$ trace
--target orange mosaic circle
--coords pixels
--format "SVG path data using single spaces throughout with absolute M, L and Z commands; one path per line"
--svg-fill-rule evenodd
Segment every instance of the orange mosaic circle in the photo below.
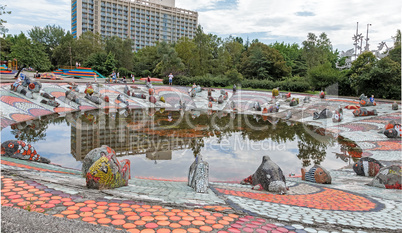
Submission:
M 107 205 L 112 206 L 119 206 L 121 204 L 117 203 L 110 203 Z
M 226 217 L 226 216 L 222 218 L 223 220 L 230 221 L 234 221 L 234 219 L 230 217 Z
M 93 209 L 89 207 L 83 207 L 79 209 L 81 210 L 79 211 L 84 212 L 91 212 Z
M 120 209 L 124 212 L 130 212 L 133 210 L 130 208 L 127 207 Z
M 86 217 L 82 218 L 82 221 L 88 222 L 92 222 L 96 221 L 96 218 L 92 217 L 88 216 L 90 217 Z
M 112 206 L 108 208 L 110 209 L 108 210 L 115 211 L 120 210 L 120 207 Z
M 64 210 L 66 211 L 62 211 L 61 214 L 65 215 L 69 215 L 74 214 L 77 212 L 73 210 Z
M 100 209 L 96 209 L 92 211 L 92 212 L 96 214 L 103 213 L 104 213 L 104 210 Z
M 151 207 L 150 205 L 142 205 L 142 209 L 143 208 L 147 209 Z
M 77 206 L 70 206 L 66 209 L 71 210 L 77 210 L 80 208 Z
M 138 220 L 134 222 L 134 224 L 139 225 L 141 226 L 146 224 L 146 222 L 141 220 Z
M 162 207 L 163 206 L 156 205 L 151 207 L 154 209 L 161 209 Z
M 215 222 L 217 221 L 213 220 L 207 219 L 209 220 L 205 220 L 205 223 L 210 224 L 212 224 L 210 225 L 217 223 Z
M 140 230 L 136 229 L 128 229 L 127 231 L 131 233 L 140 233 Z
M 87 205 L 84 203 L 76 203 L 75 206 L 82 207 Z
M 230 224 L 229 221 L 223 220 L 219 220 L 218 222 L 223 225 L 229 225 Z
M 109 208 L 108 206 L 99 206 L 96 208 L 105 210 Z
M 94 208 L 98 207 L 97 206 L 96 204 L 87 204 L 87 207 Z
M 129 211 L 127 212 L 125 212 L 124 215 L 126 216 L 130 216 L 137 215 L 137 213 Z
M 155 220 L 154 219 L 154 217 L 149 216 L 145 216 L 140 219 L 147 222 Z
M 105 213 L 108 215 L 114 215 L 119 214 L 115 211 L 109 211 Z
M 44 201 L 50 200 L 50 198 L 48 197 L 40 197 L 39 200 Z
M 130 205 L 126 203 L 121 203 L 120 206 L 121 207 L 123 208 L 130 207 Z
M 52 196 L 51 199 L 54 200 L 59 200 L 62 201 L 59 199 L 62 199 L 62 197 L 58 196 Z
M 188 232 L 184 229 L 175 229 L 171 232 L 174 233 L 185 233 Z
M 169 227 L 174 228 L 180 228 L 181 226 L 181 224 L 175 223 L 171 223 L 169 226 Z
M 71 206 L 75 204 L 75 202 L 67 201 L 62 204 L 65 206 Z
M 198 229 L 194 228 L 191 228 L 187 229 L 188 232 L 193 233 L 198 233 L 201 231 Z
M 121 219 L 117 219 L 115 220 L 114 220 L 110 223 L 113 225 L 122 225 L 126 223 L 127 222 Z
M 181 217 L 177 216 L 171 216 L 169 219 L 173 221 L 178 221 L 182 219 Z
M 153 217 L 157 220 L 166 220 L 169 218 L 166 216 L 159 216 L 161 215 Z
M 88 200 L 83 202 L 86 204 L 92 204 L 97 203 L 93 200 Z
M 79 216 L 84 217 L 90 217 L 94 215 L 92 212 L 83 212 L 79 214 L 81 215 Z
M 179 224 L 183 225 L 184 226 L 192 225 L 191 224 L 191 222 L 183 220 L 178 222 L 180 223 Z
M 80 216 L 76 214 L 71 214 L 73 215 L 67 215 L 67 218 L 70 219 L 75 219 L 80 218 Z
M 24 190 L 23 188 L 13 188 L 12 190 L 16 192 Z
M 51 204 L 58 204 L 62 202 L 59 200 L 52 200 L 48 202 Z
M 225 227 L 221 224 L 214 224 L 211 226 L 215 229 L 221 229 Z
M 115 219 L 124 219 L 127 217 L 125 215 L 117 214 L 115 215 L 113 215 L 112 218 Z
M 23 195 L 24 194 L 28 194 L 28 191 L 19 191 L 17 194 Z
M 180 212 L 176 214 L 179 216 L 188 216 L 188 214 L 183 212 Z
M 124 223 L 122 227 L 126 229 L 132 229 L 136 227 L 136 225 L 132 223 L 125 223 L 125 225 Z
M 161 228 L 157 230 L 157 233 L 169 233 L 172 231 L 170 229 L 166 228 Z
M 140 231 L 142 232 L 140 233 L 154 233 L 156 232 L 152 229 L 145 229 Z
M 211 215 L 212 216 L 207 216 L 206 219 L 212 220 L 216 220 L 217 218 L 216 217 Z
M 29 193 L 21 195 L 26 198 L 31 197 L 34 195 L 32 194 Z
M 191 224 L 199 226 L 204 225 L 206 224 L 202 221 L 196 220 L 191 222 L 193 223 Z
M 95 214 L 94 217 L 97 218 L 101 219 L 106 217 L 106 214 Z
M 56 206 L 53 204 L 47 203 L 40 206 L 43 208 L 52 208 Z
M 96 204 L 99 206 L 104 206 L 108 204 L 107 202 L 97 202 Z
M 190 221 L 194 220 L 194 217 L 188 216 L 183 216 L 182 219 L 185 220 Z
M 109 224 L 112 220 L 108 218 L 101 218 L 96 221 L 100 224 Z
M 195 217 L 196 220 L 199 220 L 204 221 L 205 219 L 205 217 Z
M 157 224 L 161 226 L 167 226 L 171 223 L 168 221 L 158 221 Z
M 126 219 L 134 221 L 139 219 L 141 218 L 137 215 L 132 215 L 134 216 L 130 216 Z
M 209 232 L 213 230 L 213 228 L 209 226 L 202 226 L 201 225 L 200 230 L 203 231 Z

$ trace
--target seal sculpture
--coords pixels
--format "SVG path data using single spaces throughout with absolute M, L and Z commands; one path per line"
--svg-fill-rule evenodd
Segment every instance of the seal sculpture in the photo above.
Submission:
M 306 172 L 306 169 L 304 168 L 301 169 L 302 179 L 303 180 L 315 183 L 326 184 L 331 184 L 332 179 L 329 172 L 326 169 L 319 165 L 315 164 L 310 170 Z
M 198 155 L 195 160 L 191 165 L 189 169 L 188 178 L 188 186 L 192 187 L 197 193 L 206 193 L 208 189 L 209 183 L 209 164 L 206 162 L 202 160 L 202 156 Z
M 395 125 L 391 128 L 387 129 L 384 131 L 384 135 L 388 137 L 389 138 L 395 138 L 402 137 L 402 128 L 400 124 L 393 124 Z
M 253 189 L 264 190 L 272 192 L 277 192 L 281 194 L 286 194 L 287 190 L 285 177 L 280 167 L 275 163 L 271 160 L 269 156 L 263 156 L 262 162 L 254 174 L 248 177 L 241 182 L 241 184 L 250 184 L 254 186 Z
M 33 146 L 29 144 L 22 141 L 16 140 L 10 140 L 3 142 L 1 145 L 1 156 L 4 156 L 18 159 L 27 160 L 45 163 L 50 163 L 50 160 L 46 158 L 42 157 L 38 154 Z
M 326 108 L 324 109 L 320 112 L 321 113 L 315 112 L 313 114 L 313 120 L 321 119 L 330 118 L 332 116 L 332 112 Z
M 364 116 L 377 115 L 377 111 L 375 110 L 370 111 L 365 108 L 361 108 L 359 109 L 355 109 L 353 112 L 353 114 L 355 117 Z
M 86 187 L 94 189 L 107 189 L 116 188 L 128 185 L 128 180 L 131 178 L 130 173 L 130 161 L 126 159 L 119 162 L 115 154 L 114 150 L 107 146 L 103 145 L 101 148 L 97 148 L 89 152 L 85 158 L 82 169 L 83 174 L 86 170 L 85 177 L 86 175 Z
M 367 157 L 363 157 L 365 158 L 362 158 L 357 162 L 353 165 L 353 169 L 357 175 L 362 176 L 369 176 L 373 177 L 377 175 L 379 171 L 383 166 L 380 162 L 372 158 Z

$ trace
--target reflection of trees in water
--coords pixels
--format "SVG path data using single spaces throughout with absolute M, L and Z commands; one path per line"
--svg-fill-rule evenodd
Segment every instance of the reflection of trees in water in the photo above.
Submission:
M 62 124 L 65 122 L 64 118 L 58 117 L 58 114 L 51 114 L 53 115 L 42 116 L 40 119 L 30 120 L 11 125 L 11 132 L 15 137 L 15 139 L 23 141 L 29 143 L 33 143 L 42 140 L 46 139 L 46 133 L 49 124 Z

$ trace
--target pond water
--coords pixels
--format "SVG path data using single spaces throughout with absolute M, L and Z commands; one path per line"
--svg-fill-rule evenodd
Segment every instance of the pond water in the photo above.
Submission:
M 187 178 L 188 170 L 196 155 L 201 154 L 210 167 L 210 181 L 216 181 L 237 182 L 254 173 L 260 164 L 264 155 L 269 155 L 273 161 L 279 165 L 286 176 L 292 173 L 298 175 L 302 167 L 311 168 L 315 163 L 323 165 L 326 169 L 336 169 L 346 166 L 361 157 L 361 150 L 353 141 L 327 134 L 325 130 L 305 125 L 264 116 L 242 115 L 220 112 L 205 112 L 193 111 L 187 112 L 167 111 L 163 109 L 133 110 L 101 110 L 70 113 L 63 117 L 57 115 L 49 115 L 36 120 L 15 124 L 1 131 L 2 142 L 13 139 L 23 140 L 34 146 L 40 155 L 50 159 L 54 163 L 70 168 L 81 169 L 81 162 L 87 153 L 91 150 L 102 145 L 107 145 L 114 149 L 119 159 L 129 159 L 131 163 L 131 175 L 136 177 L 185 181 Z

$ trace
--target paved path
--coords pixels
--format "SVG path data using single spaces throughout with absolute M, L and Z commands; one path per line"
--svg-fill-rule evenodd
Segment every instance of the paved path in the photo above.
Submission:
M 402 228 L 400 217 L 402 213 L 402 194 L 400 190 L 386 190 L 365 185 L 371 178 L 356 176 L 350 167 L 338 170 L 331 171 L 333 185 L 320 185 L 302 181 L 298 178 L 286 178 L 289 189 L 288 195 L 280 195 L 252 190 L 251 187 L 230 183 L 211 183 L 207 194 L 197 194 L 184 182 L 161 180 L 132 178 L 127 186 L 112 190 L 88 190 L 85 186 L 85 178 L 81 177 L 80 171 L 62 167 L 1 157 L 1 200 L 2 208 L 12 207 L 45 214 L 46 218 L 54 218 L 71 219 L 72 223 L 84 222 L 121 229 L 131 232 L 285 232 L 400 232 Z M 388 164 L 401 163 L 402 144 L 400 139 L 394 140 L 387 138 L 378 132 L 389 120 L 401 120 L 401 111 L 392 111 L 390 102 L 381 102 L 375 107 L 367 108 L 377 110 L 378 116 L 354 117 L 351 110 L 344 110 L 345 119 L 339 123 L 333 123 L 331 119 L 319 120 L 312 120 L 312 112 L 328 108 L 333 111 L 340 105 L 357 104 L 357 100 L 333 97 L 323 100 L 311 95 L 311 102 L 291 108 L 285 99 L 277 98 L 281 106 L 279 113 L 265 113 L 253 111 L 251 107 L 258 100 L 264 109 L 272 98 L 269 92 L 239 91 L 233 94 L 231 90 L 225 90 L 230 98 L 222 104 L 213 103 L 212 110 L 231 111 L 231 101 L 236 103 L 237 111 L 247 114 L 257 114 L 267 121 L 273 117 L 283 118 L 289 110 L 293 112 L 292 120 L 323 127 L 323 134 L 352 139 L 361 150 L 361 156 L 370 156 Z M 197 94 L 196 98 L 189 98 L 186 87 L 155 86 L 155 94 L 157 98 L 164 96 L 167 103 L 159 102 L 152 104 L 147 100 L 130 97 L 124 94 L 124 85 L 99 86 L 98 93 L 110 95 L 110 102 L 97 105 L 83 98 L 84 94 L 79 94 L 83 101 L 80 106 L 66 99 L 64 94 L 69 88 L 68 83 L 43 83 L 43 90 L 55 96 L 61 107 L 55 108 L 40 103 L 43 97 L 37 96 L 32 100 L 18 93 L 10 92 L 10 83 L 0 83 L 1 127 L 5 128 L 15 123 L 36 118 L 55 113 L 69 115 L 72 111 L 102 108 L 116 108 L 127 107 L 117 99 L 118 94 L 123 95 L 128 99 L 129 107 L 179 109 L 178 99 L 186 100 L 188 109 L 208 109 L 208 104 L 206 91 Z M 135 89 L 130 87 L 131 91 L 148 95 L 148 89 L 138 84 Z M 221 94 L 218 88 L 212 95 L 215 99 Z M 303 99 L 306 95 L 293 95 L 292 97 Z M 10 227 L 10 222 L 2 222 L 2 226 Z M 79 85 L 80 92 L 84 91 L 84 85 Z M 12 212 L 7 210 L 2 216 Z

